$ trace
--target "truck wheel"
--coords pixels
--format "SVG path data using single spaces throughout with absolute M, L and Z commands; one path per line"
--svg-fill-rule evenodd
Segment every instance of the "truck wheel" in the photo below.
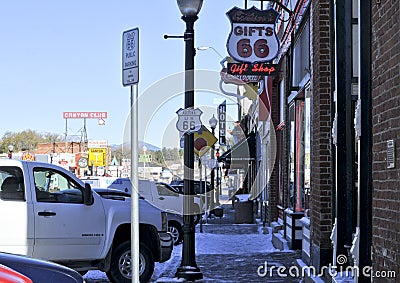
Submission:
M 168 232 L 170 232 L 172 236 L 173 242 L 174 245 L 178 245 L 183 239 L 183 232 L 181 224 L 178 224 L 180 223 L 174 221 L 170 221 L 168 224 Z
M 195 215 L 194 213 L 194 225 L 197 225 L 200 221 L 202 217 L 202 214 L 200 212 L 200 207 L 196 204 L 195 203 L 194 211 Z
M 194 217 L 194 225 L 196 225 L 200 222 L 201 218 L 201 214 L 195 214 Z
M 120 244 L 113 252 L 111 260 L 111 265 L 110 269 L 106 274 L 108 278 L 111 282 L 118 283 L 131 283 L 132 277 L 131 254 L 131 250 L 130 243 L 131 242 L 127 241 Z M 154 269 L 154 260 L 152 255 L 149 249 L 144 244 L 140 244 L 139 251 L 139 276 L 140 282 L 147 282 L 151 277 L 153 273 Z
M 140 258 L 139 267 L 139 276 L 140 282 L 144 283 L 149 281 L 154 271 L 154 267 L 155 267 L 153 255 L 148 247 L 144 244 L 140 244 L 139 253 L 139 260 Z

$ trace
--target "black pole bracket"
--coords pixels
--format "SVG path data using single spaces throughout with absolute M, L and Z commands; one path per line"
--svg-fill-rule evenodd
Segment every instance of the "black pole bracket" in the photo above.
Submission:
M 175 38 L 184 38 L 184 36 L 182 35 L 166 35 L 165 33 L 164 38 L 164 39 Z

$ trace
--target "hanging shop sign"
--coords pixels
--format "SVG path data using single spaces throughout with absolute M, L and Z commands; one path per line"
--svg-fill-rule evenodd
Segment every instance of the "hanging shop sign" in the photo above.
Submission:
M 221 79 L 224 83 L 229 84 L 243 85 L 249 83 L 255 83 L 260 81 L 262 76 L 258 75 L 257 75 L 237 74 L 233 75 L 229 73 L 228 72 L 227 68 L 223 68 L 220 73 Z
M 274 76 L 278 74 L 278 65 L 276 64 L 262 63 L 256 63 L 252 64 L 248 63 L 228 63 L 227 69 L 227 73 L 231 75 L 238 76 L 252 75 L 255 76 Z
M 235 60 L 239 62 L 247 62 L 251 63 L 256 62 L 268 62 L 274 59 L 278 54 L 280 43 L 275 31 L 275 27 L 279 14 L 276 10 L 272 9 L 264 10 L 260 10 L 253 6 L 252 8 L 245 10 L 235 7 L 226 13 L 231 23 L 232 28 L 227 43 L 227 50 L 230 56 Z
M 219 144 L 222 146 L 226 145 L 226 100 L 224 100 L 218 107 L 218 113 L 219 131 Z

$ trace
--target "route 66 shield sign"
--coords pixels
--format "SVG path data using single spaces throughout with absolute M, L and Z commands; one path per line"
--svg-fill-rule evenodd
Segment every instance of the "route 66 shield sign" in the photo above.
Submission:
M 176 124 L 178 131 L 185 133 L 187 132 L 190 133 L 196 132 L 201 129 L 202 125 L 200 118 L 201 114 L 203 113 L 199 108 L 193 109 L 192 108 L 184 109 L 180 108 L 176 113 L 178 114 L 178 120 Z
M 275 31 L 275 27 L 279 14 L 276 10 L 272 9 L 264 10 L 260 10 L 253 6 L 252 8 L 245 10 L 235 7 L 226 13 L 231 22 L 231 26 L 232 28 L 227 43 L 227 51 L 232 58 L 239 62 L 247 62 L 251 63 L 258 62 L 267 62 L 273 60 L 278 54 L 280 43 Z

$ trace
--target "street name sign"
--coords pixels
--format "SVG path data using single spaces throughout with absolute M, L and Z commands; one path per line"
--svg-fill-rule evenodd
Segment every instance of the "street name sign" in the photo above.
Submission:
M 139 31 L 138 27 L 133 29 L 129 30 L 123 32 L 122 47 L 122 70 L 123 86 L 128 86 L 133 84 L 137 84 L 139 81 Z

